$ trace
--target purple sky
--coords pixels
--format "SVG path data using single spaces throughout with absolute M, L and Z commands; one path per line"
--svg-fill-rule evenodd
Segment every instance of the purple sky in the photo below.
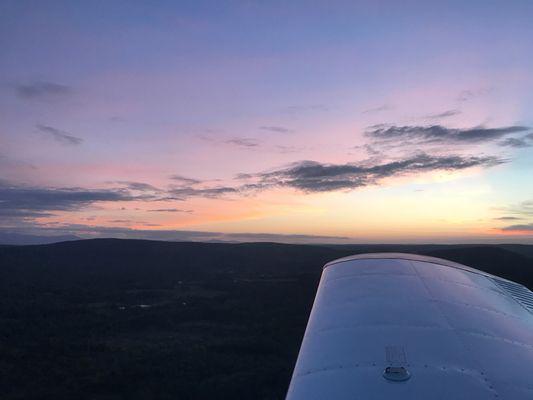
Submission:
M 533 3 L 529 1 L 305 1 L 280 2 L 229 1 L 1 1 L 0 12 L 0 231 L 43 235 L 74 234 L 83 237 L 107 236 L 194 240 L 255 240 L 357 242 L 533 242 L 533 74 Z

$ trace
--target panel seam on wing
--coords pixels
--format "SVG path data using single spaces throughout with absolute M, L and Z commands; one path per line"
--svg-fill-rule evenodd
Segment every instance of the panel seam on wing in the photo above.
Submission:
M 440 301 L 436 301 L 437 306 L 436 307 L 441 314 L 444 319 L 463 347 L 468 355 L 468 358 L 479 367 L 482 368 L 482 365 L 477 358 L 474 357 L 474 353 L 469 345 L 463 341 L 463 339 L 456 328 L 451 322 L 447 313 L 439 305 Z M 435 297 L 422 276 L 413 262 L 409 260 L 409 263 L 419 278 L 427 293 L 430 298 L 436 300 Z M 489 378 L 485 376 L 484 380 L 485 384 L 490 391 L 492 391 L 496 398 L 500 395 L 495 389 L 492 382 L 489 382 Z M 486 374 L 481 370 L 481 376 Z

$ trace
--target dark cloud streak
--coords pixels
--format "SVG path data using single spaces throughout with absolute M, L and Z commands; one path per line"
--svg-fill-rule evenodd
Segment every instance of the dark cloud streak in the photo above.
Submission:
M 497 128 L 489 128 L 479 127 L 468 129 L 460 129 L 448 128 L 441 125 L 419 126 L 382 126 L 373 127 L 365 134 L 376 140 L 413 140 L 424 143 L 480 143 L 493 141 L 511 134 L 523 132 L 532 128 L 525 126 L 509 126 Z
M 83 143 L 83 139 L 70 135 L 69 133 L 47 125 L 37 124 L 36 127 L 40 132 L 44 133 L 52 138 L 56 141 L 64 145 L 68 145 L 73 146 L 79 145 Z
M 489 156 L 460 156 L 456 155 L 440 156 L 432 156 L 422 153 L 408 158 L 382 163 L 366 165 L 361 165 L 353 163 L 341 164 L 326 164 L 313 161 L 300 161 L 283 168 L 254 174 L 246 173 L 237 174 L 234 179 L 248 181 L 235 186 L 224 186 L 203 188 L 183 187 L 174 188 L 168 191 L 169 199 L 182 200 L 193 197 L 218 198 L 228 195 L 243 195 L 278 187 L 292 188 L 307 193 L 346 190 L 352 190 L 362 187 L 379 184 L 382 179 L 397 176 L 430 172 L 435 171 L 455 171 L 475 167 L 489 168 L 503 163 L 507 160 Z
M 506 162 L 501 159 L 489 156 L 479 157 L 472 156 L 468 157 L 451 155 L 438 157 L 425 154 L 419 154 L 406 159 L 379 164 L 362 166 L 357 164 L 324 164 L 313 161 L 303 161 L 293 164 L 287 168 L 265 173 L 259 174 L 260 182 L 264 185 L 291 187 L 306 192 L 323 192 L 341 190 L 348 190 L 378 184 L 381 179 L 406 174 L 448 170 L 448 171 L 461 170 L 473 167 L 490 167 Z
M 60 97 L 68 95 L 73 91 L 69 86 L 52 82 L 44 81 L 35 81 L 29 83 L 23 84 L 19 84 L 15 85 L 15 89 L 17 94 L 22 98 L 27 99 L 32 99 L 50 97 Z
M 0 182 L 0 214 L 5 216 L 16 217 L 35 217 L 48 216 L 57 211 L 76 211 L 98 202 L 118 202 L 138 200 L 154 200 L 155 198 L 149 195 L 133 195 L 130 191 L 123 189 L 101 190 L 94 190 L 79 188 L 54 188 L 38 187 L 18 186 Z

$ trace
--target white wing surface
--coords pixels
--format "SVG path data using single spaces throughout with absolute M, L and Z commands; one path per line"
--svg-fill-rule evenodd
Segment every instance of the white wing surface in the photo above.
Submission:
M 533 293 L 521 285 L 456 263 L 436 258 L 396 253 L 359 255 L 334 261 L 325 265 L 287 396 L 287 400 L 428 399 L 481 400 L 496 399 L 533 400 Z

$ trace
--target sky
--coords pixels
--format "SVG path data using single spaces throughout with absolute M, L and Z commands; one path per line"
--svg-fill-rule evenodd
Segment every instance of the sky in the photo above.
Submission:
M 193 240 L 264 241 L 311 243 L 533 243 L 533 1 L 135 1 L 0 1 L 0 232 L 17 234 Z

